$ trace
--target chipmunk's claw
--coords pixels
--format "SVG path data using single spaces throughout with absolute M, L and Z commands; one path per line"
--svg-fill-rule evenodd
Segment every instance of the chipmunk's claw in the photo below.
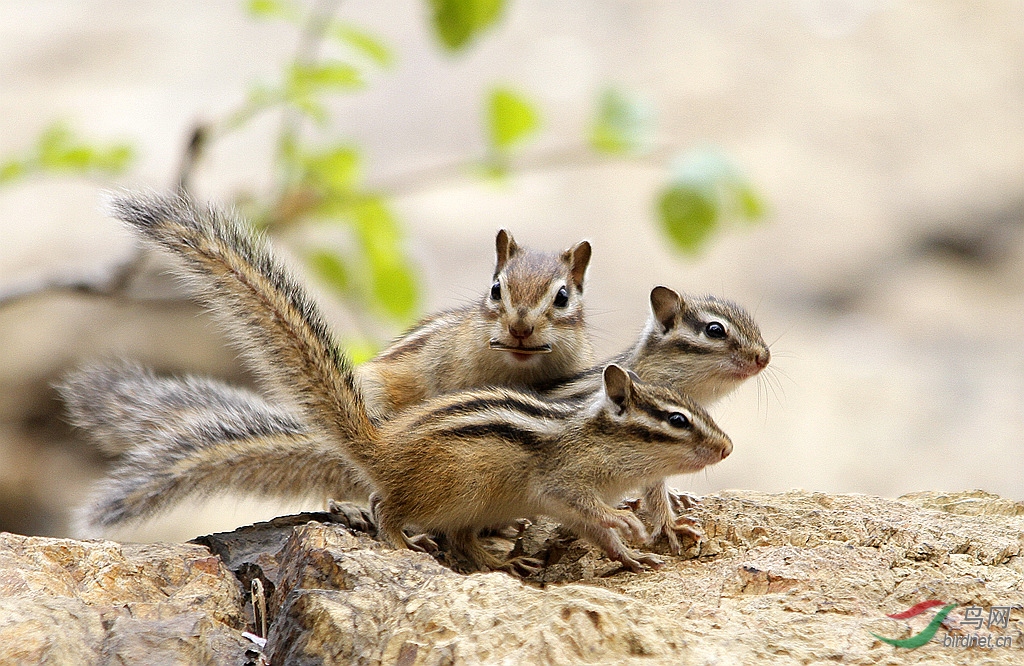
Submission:
M 327 512 L 332 522 L 344 525 L 352 529 L 368 533 L 372 533 L 375 529 L 369 509 L 351 502 L 339 502 L 328 498 L 327 507 Z
M 431 554 L 435 553 L 439 550 L 439 546 L 429 534 L 422 533 L 415 535 L 406 537 L 406 544 L 411 550 Z
M 533 557 L 520 556 L 511 558 L 498 569 L 514 576 L 524 578 L 534 574 L 540 571 L 545 567 L 545 563 L 541 560 Z
M 696 506 L 700 503 L 700 499 L 693 495 L 670 488 L 667 493 L 671 506 L 675 512 L 682 512 L 690 509 Z

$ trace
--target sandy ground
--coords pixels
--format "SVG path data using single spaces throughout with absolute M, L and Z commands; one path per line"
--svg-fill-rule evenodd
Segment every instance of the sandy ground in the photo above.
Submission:
M 1024 61 L 1024 4 L 832 0 L 780 2 L 512 2 L 501 26 L 460 58 L 440 53 L 425 28 L 427 2 L 343 2 L 340 15 L 381 35 L 396 50 L 398 65 L 334 104 L 331 140 L 349 138 L 365 150 L 368 182 L 381 183 L 482 154 L 481 103 L 484 91 L 498 81 L 525 90 L 543 110 L 543 132 L 525 153 L 537 155 L 581 142 L 597 93 L 612 83 L 646 97 L 657 110 L 659 144 L 686 150 L 709 144 L 728 153 L 764 193 L 771 213 L 757 228 L 728 228 L 697 261 L 673 254 L 653 222 L 652 199 L 668 168 L 625 162 L 530 170 L 497 187 L 459 176 L 404 189 L 395 202 L 423 277 L 427 311 L 462 302 L 488 287 L 494 230 L 508 226 L 525 244 L 556 249 L 587 237 L 595 247 L 588 298 L 600 353 L 610 354 L 628 345 L 646 317 L 646 295 L 653 284 L 726 296 L 754 310 L 773 351 L 772 380 L 749 384 L 713 410 L 737 446 L 728 461 L 679 483 L 699 495 L 725 488 L 874 493 L 892 497 L 912 490 L 980 488 L 1024 500 Z M 135 169 L 115 183 L 41 179 L 0 189 L 0 286 L 63 270 L 96 270 L 129 253 L 132 241 L 100 213 L 98 191 L 110 185 L 161 188 L 171 183 L 188 128 L 236 108 L 251 83 L 272 77 L 295 47 L 288 27 L 248 20 L 237 2 L 2 1 L 0 7 L 0 157 L 22 152 L 53 118 L 67 118 L 84 136 L 133 140 L 141 150 Z M 6 529 L 64 535 L 64 509 L 80 501 L 86 481 L 100 472 L 99 459 L 55 423 L 50 382 L 78 362 L 99 356 L 129 356 L 165 369 L 244 378 L 214 329 L 192 309 L 49 296 L 0 309 L 0 508 Z M 196 177 L 200 195 L 221 200 L 268 185 L 267 160 L 277 119 L 269 118 L 217 145 Z M 194 506 L 131 536 L 180 538 L 282 510 L 229 503 L 207 504 L 200 523 Z M 346 311 L 334 304 L 328 310 L 343 332 Z

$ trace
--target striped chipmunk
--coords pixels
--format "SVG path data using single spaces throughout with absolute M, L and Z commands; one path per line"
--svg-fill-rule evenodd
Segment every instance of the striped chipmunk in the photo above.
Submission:
M 633 571 L 662 565 L 655 555 L 634 553 L 627 548 L 618 533 L 641 543 L 648 540 L 647 530 L 632 511 L 612 507 L 630 489 L 662 483 L 668 475 L 698 471 L 729 456 L 733 444 L 697 402 L 669 388 L 647 383 L 613 363 L 601 372 L 603 389 L 582 403 L 543 399 L 535 393 L 496 388 L 471 390 L 440 396 L 408 409 L 378 428 L 368 419 L 361 420 L 362 435 L 341 440 L 350 460 L 368 475 L 376 490 L 370 502 L 380 536 L 397 547 L 420 547 L 402 531 L 409 525 L 446 537 L 455 556 L 469 562 L 472 569 L 504 569 L 514 573 L 530 572 L 541 565 L 530 557 L 501 561 L 478 544 L 481 529 L 511 522 L 518 518 L 548 515 L 601 548 L 607 556 Z
M 311 364 L 303 339 L 313 330 L 328 334 L 314 307 L 315 322 L 303 320 L 309 299 L 303 289 L 283 272 L 265 245 L 241 223 L 212 208 L 206 211 L 182 197 L 124 197 L 113 199 L 112 212 L 148 242 L 178 256 L 203 301 L 223 323 L 248 364 L 271 394 L 269 398 L 210 379 L 161 377 L 128 362 L 89 366 L 68 377 L 61 387 L 73 423 L 86 431 L 106 452 L 123 454 L 122 462 L 78 514 L 80 527 L 86 532 L 145 517 L 189 495 L 208 495 L 232 490 L 273 496 L 365 499 L 371 490 L 363 477 L 350 467 L 321 464 L 335 447 L 313 423 L 324 416 L 308 403 L 302 387 L 308 384 L 269 359 L 268 348 L 287 350 L 297 372 Z M 478 302 L 429 316 L 371 360 L 354 369 L 351 379 L 370 418 L 377 424 L 422 400 L 444 393 L 486 385 L 529 386 L 576 374 L 592 363 L 592 349 L 586 333 L 582 294 L 592 248 L 585 240 L 560 253 L 546 253 L 522 247 L 503 229 L 496 234 L 496 265 L 490 289 Z
M 340 479 L 375 492 L 374 508 L 380 534 L 395 547 L 413 546 L 401 529 L 410 524 L 446 535 L 456 552 L 478 569 L 514 567 L 484 551 L 476 540 L 479 529 L 529 515 L 548 514 L 600 546 L 608 555 L 634 571 L 661 563 L 652 555 L 633 555 L 614 530 L 644 541 L 647 532 L 632 512 L 610 506 L 628 489 L 662 480 L 666 475 L 696 471 L 729 455 L 732 443 L 697 403 L 672 389 L 644 383 L 615 364 L 601 373 L 602 389 L 588 401 L 545 400 L 532 393 L 499 388 L 462 391 L 426 400 L 381 423 L 369 412 L 351 364 L 332 339 L 315 304 L 271 256 L 266 246 L 243 225 L 215 210 L 201 211 L 187 200 L 120 198 L 112 202 L 116 214 L 154 243 L 181 257 L 187 274 L 273 392 L 300 415 L 301 422 L 278 411 L 276 423 L 247 423 L 247 393 L 222 396 L 228 412 L 216 446 L 207 446 L 206 433 L 172 428 L 176 434 L 129 449 L 125 462 L 99 487 L 84 519 L 104 526 L 143 516 L 188 493 L 210 491 L 214 479 L 234 485 L 240 473 L 249 483 L 292 495 L 318 487 L 330 494 Z M 152 385 L 175 402 L 207 419 L 215 413 L 200 379 Z M 141 375 L 87 372 L 88 383 L 72 379 L 63 389 L 73 404 L 89 403 L 91 390 L 104 390 L 98 379 Z M 241 425 L 241 439 L 231 439 L 231 429 Z M 309 437 L 322 444 L 310 454 Z M 189 389 L 198 387 L 198 398 L 191 402 Z
M 753 317 L 738 304 L 710 296 L 684 296 L 664 286 L 656 286 L 650 293 L 651 315 L 634 345 L 608 361 L 628 369 L 645 381 L 672 387 L 706 407 L 734 390 L 744 381 L 756 375 L 769 365 L 771 354 Z M 678 554 L 682 551 L 677 535 L 684 534 L 698 540 L 702 537 L 690 519 L 676 516 L 676 509 L 689 508 L 694 500 L 687 495 L 672 491 L 662 482 L 644 488 L 642 506 L 652 526 L 652 538 L 664 533 L 671 553 Z M 545 396 L 569 402 L 588 402 L 602 390 L 601 366 L 594 366 L 572 377 L 553 381 L 539 388 Z
M 100 486 L 91 505 L 80 512 L 82 526 L 94 528 L 142 518 L 190 494 L 211 494 L 232 489 L 281 496 L 303 495 L 363 499 L 370 491 L 350 467 L 319 465 L 328 444 L 292 411 L 278 407 L 256 394 L 210 380 L 161 378 L 131 365 L 91 367 L 68 379 L 63 389 L 74 421 L 113 452 L 131 449 L 111 480 Z M 769 364 L 770 354 L 752 317 L 741 306 L 711 297 L 689 297 L 659 285 L 650 293 L 651 317 L 634 345 L 611 360 L 636 372 L 646 380 L 669 384 L 705 405 L 725 395 Z M 689 520 L 676 517 L 675 509 L 689 505 L 688 496 L 669 493 L 663 483 L 645 489 L 643 505 L 656 535 L 665 534 L 672 552 L 681 551 L 677 533 L 700 538 Z M 481 309 L 517 291 L 510 286 L 521 267 L 541 264 L 503 232 L 498 233 L 495 283 Z M 601 366 L 559 378 L 556 372 L 534 385 L 552 397 L 575 402 L 590 400 L 601 388 Z M 392 367 L 400 367 L 403 360 L 430 373 L 421 361 L 424 347 L 406 344 L 432 329 L 436 355 L 445 356 L 441 330 L 431 325 L 451 315 L 443 313 L 425 321 L 379 355 Z M 567 313 L 583 310 L 579 298 L 590 247 L 583 242 L 561 255 L 570 295 Z M 578 326 L 559 336 L 579 351 L 578 367 L 589 354 L 589 344 Z M 380 418 L 394 412 L 394 407 L 369 400 L 368 408 Z M 409 372 L 374 372 L 377 358 L 361 367 L 378 376 L 398 377 Z M 478 355 L 487 355 L 493 337 L 476 337 Z M 202 215 L 185 203 L 180 215 L 196 217 L 194 224 L 204 224 Z M 277 466 L 275 483 L 253 483 Z M 527 283 L 538 283 L 527 270 L 518 274 Z M 230 242 L 223 249 L 226 260 L 234 253 Z M 254 263 L 256 271 L 273 263 L 265 260 Z M 179 474 L 159 473 L 172 465 Z M 229 457 L 233 464 L 227 469 L 219 463 Z M 173 201 L 153 203 L 173 208 Z M 446 363 L 436 362 L 430 368 L 445 367 Z M 245 256 L 231 260 L 247 264 Z M 554 296 L 560 298 L 561 284 Z

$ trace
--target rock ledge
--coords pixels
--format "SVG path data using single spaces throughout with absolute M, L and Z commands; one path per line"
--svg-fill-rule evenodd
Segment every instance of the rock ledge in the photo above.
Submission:
M 706 498 L 694 511 L 708 537 L 658 571 L 632 575 L 545 522 L 529 528 L 516 547 L 546 556 L 551 563 L 535 580 L 522 582 L 500 573 L 461 575 L 423 554 L 387 549 L 365 533 L 318 513 L 287 517 L 182 544 L 142 545 L 29 537 L 0 533 L 0 663 L 52 663 L 369 664 L 534 663 L 808 664 L 822 662 L 861 664 L 958 663 L 1018 664 L 1024 662 L 1024 504 L 978 491 L 962 493 L 916 493 L 894 500 L 865 496 L 795 492 L 776 494 L 737 491 Z M 902 640 L 923 631 L 935 610 L 901 621 L 885 617 L 931 599 L 958 604 L 929 642 L 915 650 L 885 644 L 871 633 Z M 242 632 L 255 632 L 248 589 L 259 578 L 268 597 L 269 629 L 265 648 Z M 992 647 L 953 647 L 973 637 Z M 357 510 L 340 521 L 361 527 Z

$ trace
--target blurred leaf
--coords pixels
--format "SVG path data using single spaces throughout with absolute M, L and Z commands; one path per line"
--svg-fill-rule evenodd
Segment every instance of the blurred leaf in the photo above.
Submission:
M 738 206 L 738 211 L 741 217 L 749 222 L 754 222 L 762 218 L 765 214 L 765 204 L 759 195 L 750 183 L 745 181 L 736 185 L 735 190 Z
M 246 10 L 249 14 L 257 18 L 280 18 L 288 20 L 294 20 L 298 17 L 299 13 L 294 5 L 276 0 L 248 0 L 245 4 Z
M 354 48 L 381 67 L 390 67 L 394 62 L 394 56 L 390 48 L 379 38 L 358 28 L 345 24 L 336 24 L 330 29 L 329 34 L 344 45 Z
M 314 183 L 323 187 L 330 191 L 346 193 L 353 191 L 358 185 L 361 179 L 360 156 L 358 150 L 352 147 L 336 147 L 324 152 L 310 154 L 304 158 L 304 165 L 307 179 Z
M 662 223 L 670 239 L 684 252 L 693 253 L 699 250 L 723 220 L 735 216 L 749 222 L 756 221 L 764 215 L 764 203 L 749 182 L 727 158 L 718 151 L 703 149 L 690 152 L 676 161 L 671 181 L 659 196 L 658 207 Z
M 393 318 L 399 321 L 409 321 L 416 312 L 418 299 L 418 291 L 416 279 L 408 265 L 402 262 L 378 262 L 372 262 L 373 286 L 373 294 L 378 304 Z
M 12 181 L 22 176 L 27 172 L 24 164 L 15 160 L 13 160 L 0 165 L 0 184 Z
M 488 118 L 490 129 L 490 138 L 492 147 L 500 152 L 506 151 L 515 144 L 520 142 L 536 130 L 539 125 L 538 114 L 527 100 L 512 90 L 505 88 L 495 88 L 490 94 L 488 106 Z
M 430 0 L 433 11 L 433 21 L 435 33 L 445 48 L 452 51 L 462 50 L 475 38 L 499 19 L 505 4 L 505 0 Z
M 130 145 L 124 144 L 119 144 L 104 150 L 100 149 L 94 153 L 93 166 L 96 170 L 103 171 L 110 173 L 118 173 L 123 172 L 134 157 L 134 152 Z
M 316 274 L 341 295 L 348 295 L 351 287 L 351 277 L 348 269 L 342 259 L 338 254 L 325 250 L 319 250 L 308 254 L 307 262 Z
M 363 339 L 345 339 L 344 344 L 345 350 L 349 358 L 353 364 L 358 365 L 367 361 L 374 357 L 379 350 L 376 346 Z
M 596 118 L 591 129 L 590 145 L 599 152 L 615 155 L 640 152 L 647 147 L 650 141 L 652 114 L 649 106 L 636 99 L 627 96 L 617 89 L 612 88 L 605 91 L 600 99 Z
M 670 239 L 683 251 L 692 254 L 698 251 L 714 230 L 717 224 L 719 211 L 714 193 L 689 184 L 677 183 L 666 188 L 659 197 L 658 207 L 662 224 Z
M 354 218 L 357 235 L 364 251 L 370 271 L 371 283 L 371 295 L 375 303 L 381 307 L 385 313 L 398 320 L 408 320 L 415 313 L 418 301 L 418 287 L 416 279 L 405 257 L 400 244 L 401 236 L 397 221 L 388 209 L 384 200 L 378 197 L 369 197 L 354 207 Z
M 45 129 L 38 138 L 34 147 L 27 155 L 9 160 L 0 165 L 0 183 L 6 183 L 34 173 L 67 173 L 89 175 L 101 174 L 110 175 L 124 172 L 133 158 L 133 148 L 127 144 L 116 144 L 105 146 L 89 144 L 77 138 L 66 124 L 57 122 Z
M 338 61 L 310 64 L 293 64 L 289 74 L 288 83 L 289 97 L 293 95 L 303 97 L 316 92 L 327 91 L 352 90 L 362 86 L 364 82 L 359 70 L 350 64 Z

